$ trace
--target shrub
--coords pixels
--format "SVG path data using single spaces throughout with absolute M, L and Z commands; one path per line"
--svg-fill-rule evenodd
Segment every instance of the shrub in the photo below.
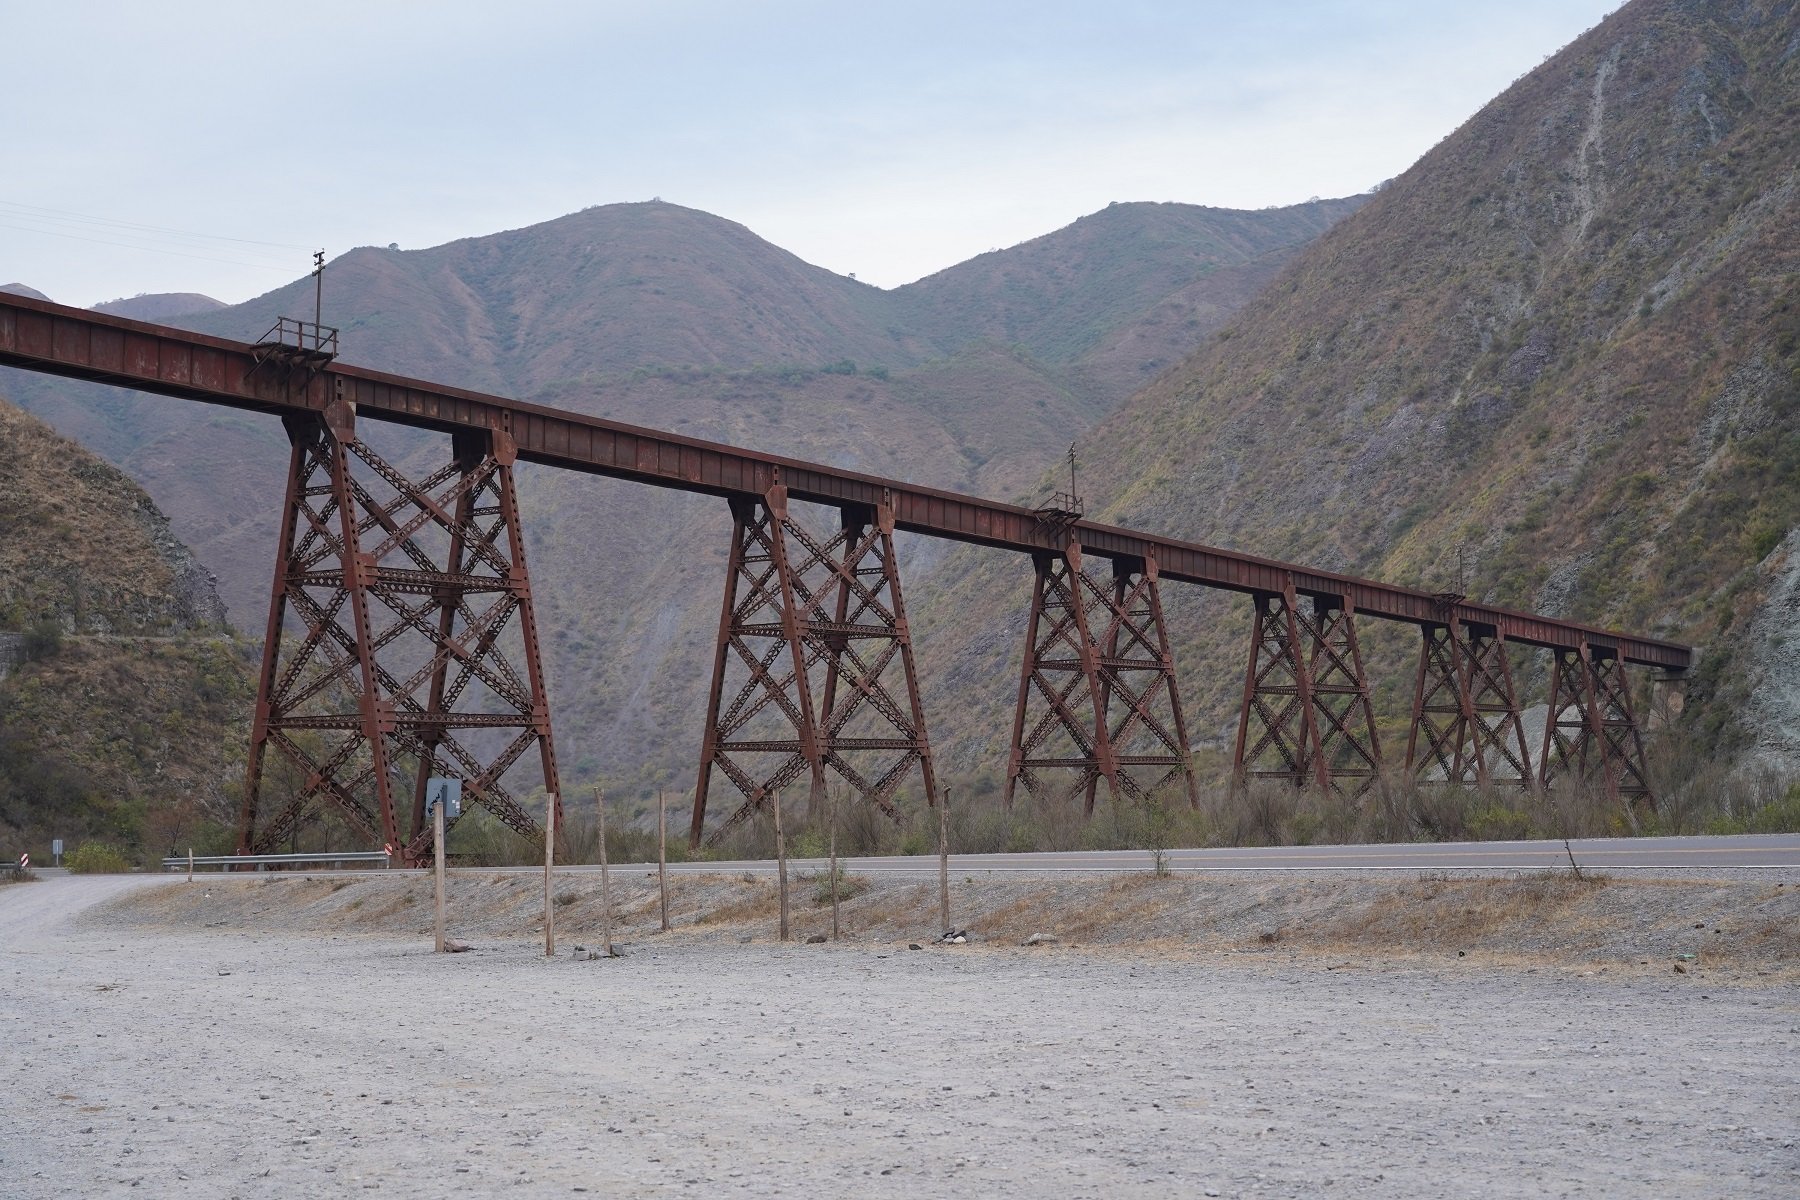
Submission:
M 132 863 L 122 851 L 106 843 L 89 842 L 75 848 L 64 857 L 65 867 L 73 874 L 128 873 L 132 870 Z
M 846 874 L 841 865 L 837 869 L 837 893 L 840 903 L 861 895 L 868 891 L 872 882 L 865 876 Z M 812 879 L 815 883 L 814 902 L 820 906 L 828 906 L 832 899 L 832 872 L 828 869 L 816 873 Z
M 21 653 L 25 662 L 33 662 L 57 656 L 63 648 L 63 630 L 55 620 L 45 619 L 35 623 L 24 633 L 21 644 Z
M 1786 833 L 1800 831 L 1800 783 L 1790 788 L 1782 799 L 1766 804 L 1755 812 L 1748 822 L 1749 832 L 1761 834 L 1766 833 Z

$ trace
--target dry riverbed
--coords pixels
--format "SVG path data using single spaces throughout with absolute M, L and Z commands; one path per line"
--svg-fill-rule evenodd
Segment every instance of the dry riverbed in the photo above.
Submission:
M 772 887 L 733 876 L 677 880 L 675 933 L 656 933 L 655 888 L 641 873 L 615 880 L 625 957 L 574 960 L 571 947 L 597 945 L 597 877 L 559 880 L 559 957 L 542 957 L 539 878 L 462 873 L 452 887 L 453 931 L 477 947 L 464 955 L 430 954 L 428 880 L 409 875 L 150 882 L 64 879 L 0 888 L 0 1173 L 7 1196 L 392 1194 L 1226 1196 L 1794 1196 L 1800 1187 L 1800 997 L 1794 983 L 1797 889 L 1765 880 L 1672 884 L 1544 878 L 1448 881 L 958 880 L 957 915 L 977 939 L 958 948 L 929 945 L 936 885 L 879 881 L 844 908 L 852 939 L 829 945 L 775 944 Z M 802 937 L 827 925 L 811 884 L 795 889 Z M 1019 948 L 1032 932 L 1056 933 L 1059 945 Z

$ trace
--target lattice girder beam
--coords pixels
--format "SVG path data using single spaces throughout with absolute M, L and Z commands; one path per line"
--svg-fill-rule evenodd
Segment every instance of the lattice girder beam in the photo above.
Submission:
M 894 547 L 892 504 L 843 507 L 837 534 L 821 541 L 789 510 L 785 486 L 778 481 L 760 499 L 730 499 L 733 532 L 690 830 L 690 843 L 717 842 L 786 787 L 805 776 L 816 811 L 830 776 L 898 822 L 895 794 L 916 767 L 929 805 L 937 803 L 936 780 Z M 737 808 L 707 836 L 705 822 L 715 771 L 743 797 Z M 726 703 L 727 676 L 741 672 L 746 678 Z
M 504 430 L 455 435 L 452 462 L 416 485 L 356 438 L 353 409 L 340 397 L 318 418 L 286 417 L 291 446 L 290 466 L 240 824 L 239 845 L 246 852 L 268 850 L 304 822 L 322 801 L 334 805 L 360 833 L 410 863 L 429 856 L 431 831 L 423 825 L 423 782 L 434 774 L 461 778 L 467 798 L 522 834 L 535 837 L 539 826 L 501 782 L 508 769 L 535 746 L 546 790 L 556 803 L 558 780 L 512 467 L 515 450 Z M 273 816 L 260 812 L 270 749 L 300 772 L 305 782 Z M 525 669 L 516 668 L 500 643 L 507 628 L 518 628 Z M 365 472 L 394 491 L 381 499 L 356 472 Z M 302 637 L 282 639 L 290 613 L 305 628 Z M 413 794 L 403 814 L 394 793 L 403 781 Z M 485 593 L 492 598 L 478 611 L 465 600 Z M 335 731 L 343 736 L 327 750 L 316 745 Z M 476 711 L 471 683 L 485 692 Z M 511 730 L 504 745 L 490 739 Z

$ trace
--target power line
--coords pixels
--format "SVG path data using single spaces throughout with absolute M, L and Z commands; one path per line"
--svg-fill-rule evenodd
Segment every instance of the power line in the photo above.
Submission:
M 303 245 L 234 237 L 172 228 L 91 215 L 0 199 L 0 208 L 17 210 L 18 215 L 30 219 L 85 223 L 201 241 L 222 242 L 303 251 L 309 248 Z
M 291 270 L 291 266 L 269 261 L 255 261 L 242 258 L 230 259 L 138 243 L 99 238 L 63 231 L 37 228 L 0 221 L 0 228 L 9 228 L 25 232 L 91 243 L 235 266 L 242 266 L 272 271 Z

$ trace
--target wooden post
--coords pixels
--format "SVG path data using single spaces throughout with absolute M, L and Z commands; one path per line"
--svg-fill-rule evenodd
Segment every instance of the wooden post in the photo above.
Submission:
M 661 929 L 664 933 L 670 931 L 668 886 L 666 867 L 666 819 L 665 798 L 663 789 L 659 788 L 657 793 L 658 803 L 658 868 L 660 903 Z
M 772 796 L 778 870 L 779 914 L 779 940 L 784 942 L 790 940 L 789 899 L 786 848 L 783 831 L 781 795 L 779 791 Z
M 552 957 L 555 951 L 554 934 L 554 905 L 552 872 L 554 855 L 557 797 L 553 793 L 548 798 L 545 827 L 544 889 L 544 924 L 546 957 Z
M 835 942 L 839 937 L 839 881 L 837 851 L 837 809 L 838 795 L 835 791 L 828 794 L 829 848 L 830 861 L 829 865 L 832 918 L 832 938 Z
M 445 953 L 445 822 L 443 802 L 441 796 L 433 808 L 434 813 L 435 901 L 435 952 Z
M 949 832 L 948 799 L 951 788 L 945 787 L 939 791 L 939 830 L 940 836 L 939 855 L 940 915 L 943 932 L 951 931 L 950 898 L 948 878 Z
M 595 788 L 599 822 L 599 849 L 602 890 L 602 953 L 607 958 L 613 957 L 612 928 L 612 913 L 606 832 L 606 808 L 603 790 L 598 783 Z
M 194 862 L 194 856 L 193 849 L 190 847 L 188 854 L 187 875 L 187 882 L 191 884 L 193 880 Z

